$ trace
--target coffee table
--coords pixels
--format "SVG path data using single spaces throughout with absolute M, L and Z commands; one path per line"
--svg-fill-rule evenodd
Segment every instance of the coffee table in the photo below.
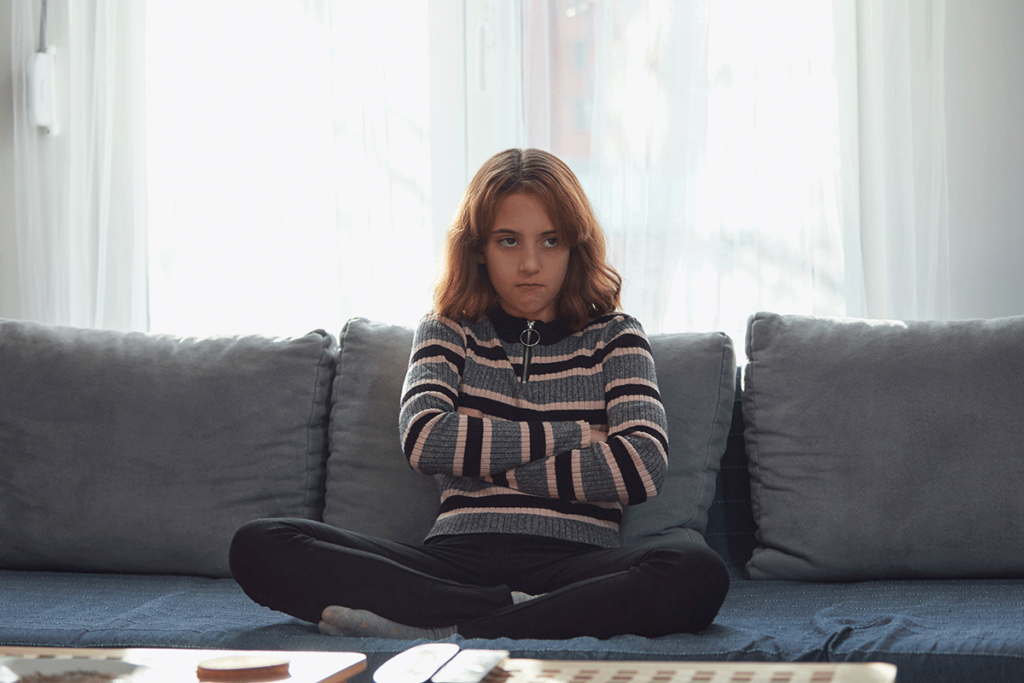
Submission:
M 762 662 L 552 661 L 509 658 L 486 677 L 482 683 L 895 683 L 896 666 L 883 663 L 804 663 Z M 159 683 L 163 681 L 182 683 L 208 683 L 199 679 L 197 669 L 200 662 L 227 656 L 243 655 L 276 657 L 289 660 L 289 677 L 275 679 L 289 683 L 341 683 L 366 669 L 366 657 L 360 653 L 338 652 L 273 651 L 268 652 L 182 649 L 77 649 L 16 647 L 0 646 L 0 664 L 4 657 L 66 661 L 69 670 L 88 670 L 90 665 L 100 667 L 102 663 L 121 662 L 146 667 L 130 678 L 133 683 Z M 265 683 L 268 679 L 232 678 L 232 683 L 252 683 L 257 680 Z
M 508 659 L 486 679 L 483 683 L 894 683 L 896 676 L 896 666 L 885 663 L 797 663 L 775 662 L 665 662 L 647 661 L 625 662 L 589 661 L 551 661 L 516 659 Z
M 199 663 L 226 657 L 269 657 L 288 661 L 288 675 L 269 678 L 233 672 L 230 677 L 232 683 L 275 680 L 290 683 L 342 683 L 367 667 L 364 654 L 346 652 L 262 651 L 243 651 L 188 649 L 147 649 L 48 648 L 0 646 L 0 664 L 7 662 L 10 669 L 21 669 L 20 675 L 35 667 L 41 674 L 52 675 L 56 672 L 75 671 L 106 673 L 124 677 L 134 683 L 159 683 L 163 681 L 174 681 L 178 683 L 200 683 L 198 668 Z

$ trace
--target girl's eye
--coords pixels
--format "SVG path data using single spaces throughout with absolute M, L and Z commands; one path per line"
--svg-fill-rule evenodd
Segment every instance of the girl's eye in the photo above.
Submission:
M 514 247 L 517 243 L 515 237 L 504 237 L 497 242 L 501 245 L 508 247 Z
M 544 240 L 543 244 L 547 247 L 552 248 L 557 247 L 559 243 L 558 237 L 551 237 Z

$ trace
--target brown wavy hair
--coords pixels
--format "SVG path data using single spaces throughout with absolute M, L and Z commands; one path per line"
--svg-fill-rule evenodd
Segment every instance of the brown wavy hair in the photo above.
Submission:
M 501 203 L 508 196 L 519 193 L 529 194 L 544 205 L 560 241 L 570 247 L 569 265 L 558 299 L 558 316 L 565 319 L 573 331 L 581 330 L 594 317 L 619 310 L 622 279 L 607 261 L 605 237 L 591 205 L 576 176 L 566 164 L 552 154 L 536 149 L 508 149 L 493 156 L 481 167 L 468 186 L 455 217 L 446 234 L 444 260 L 434 287 L 434 313 L 453 319 L 481 320 L 499 300 L 485 268 L 477 259 L 489 239 Z

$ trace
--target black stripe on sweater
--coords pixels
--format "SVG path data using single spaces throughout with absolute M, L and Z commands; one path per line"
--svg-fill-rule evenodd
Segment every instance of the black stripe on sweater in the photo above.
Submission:
M 440 393 L 446 396 L 453 404 L 457 404 L 459 396 L 446 385 L 438 383 L 424 383 L 411 388 L 402 398 L 401 404 L 404 404 L 417 395 L 428 393 Z
M 415 352 L 410 360 L 410 364 L 424 360 L 433 360 L 444 359 L 452 363 L 457 368 L 460 376 L 464 369 L 465 360 L 463 356 L 455 351 L 439 344 L 429 344 Z
M 654 388 L 646 385 L 638 384 L 625 384 L 613 388 L 607 391 L 605 395 L 607 403 L 625 396 L 646 396 L 654 398 L 661 402 L 660 393 Z
M 403 448 L 406 458 L 410 458 L 424 428 L 426 424 L 438 416 L 440 412 L 432 411 L 422 413 L 410 426 Z
M 629 504 L 637 504 L 647 500 L 647 494 L 641 477 L 632 458 L 623 442 L 618 439 L 609 439 L 608 444 L 624 482 Z
M 574 499 L 578 497 L 574 489 L 572 469 L 572 458 L 565 456 L 555 458 L 555 479 L 557 492 L 560 499 Z
M 531 376 L 538 378 L 552 374 L 565 373 L 575 370 L 590 370 L 605 362 L 608 355 L 615 350 L 624 349 L 641 349 L 650 353 L 650 346 L 643 337 L 631 332 L 627 332 L 611 341 L 608 345 L 601 349 L 596 349 L 591 353 L 581 353 L 567 359 L 559 360 L 546 360 L 543 355 L 533 357 L 531 365 Z M 521 363 L 512 363 L 517 373 L 521 374 Z
M 622 515 L 621 508 L 607 508 L 564 500 L 512 494 L 500 494 L 479 498 L 455 494 L 448 497 L 440 506 L 440 513 L 470 509 L 485 510 L 489 508 L 521 508 L 553 511 L 565 515 L 576 515 L 604 521 L 620 523 Z
M 483 442 L 483 419 L 476 417 L 468 417 L 467 421 L 466 440 L 463 459 L 462 476 L 477 477 L 481 475 L 481 462 Z
M 662 446 L 665 451 L 668 452 L 668 443 L 667 438 L 659 429 L 644 425 L 636 425 L 615 433 L 615 436 L 628 436 L 634 434 L 641 434 L 648 435 L 656 439 Z
M 478 357 L 493 361 L 503 361 L 507 359 L 505 351 L 500 345 L 496 346 L 482 346 L 472 335 L 467 337 L 467 351 Z
M 502 401 L 473 396 L 472 406 L 480 410 L 485 414 L 501 419 L 519 422 L 570 422 L 585 421 L 591 424 L 607 424 L 607 416 L 604 409 L 582 410 L 542 410 L 519 408 Z
M 643 336 L 631 331 L 627 331 L 614 339 L 608 344 L 597 354 L 600 358 L 601 362 L 614 351 L 620 349 L 642 349 L 649 353 L 651 352 L 651 348 L 648 342 Z
M 592 354 L 580 354 L 566 360 L 548 361 L 542 356 L 531 358 L 531 377 L 535 378 L 578 370 L 589 370 L 599 365 L 601 361 Z M 522 363 L 513 363 L 513 367 L 519 376 L 521 374 Z
M 542 459 L 546 456 L 546 443 L 545 430 L 543 424 L 531 421 L 527 423 L 529 432 L 529 445 L 530 461 Z

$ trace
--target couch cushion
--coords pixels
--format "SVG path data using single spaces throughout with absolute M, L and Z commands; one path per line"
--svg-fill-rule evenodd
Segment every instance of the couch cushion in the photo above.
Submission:
M 650 343 L 655 363 L 659 389 L 667 412 L 669 432 L 669 467 L 659 495 L 643 504 L 626 508 L 621 533 L 624 542 L 669 532 L 682 533 L 696 539 L 692 531 L 702 535 L 706 529 L 708 510 L 716 492 L 716 480 L 732 420 L 735 389 L 736 357 L 731 338 L 722 332 L 650 335 Z
M 1024 575 L 1024 556 L 1012 540 L 1024 536 L 1024 444 L 1024 352 L 1024 317 L 983 321 L 907 322 L 831 319 L 758 313 L 749 320 L 744 398 L 747 449 L 751 460 L 752 502 L 759 544 L 747 568 L 754 578 L 849 580 L 891 577 L 1003 577 Z
M 402 452 L 398 431 L 398 416 L 401 390 L 413 340 L 413 330 L 357 319 L 349 322 L 340 336 L 341 347 L 330 422 L 330 451 L 324 520 L 332 525 L 393 540 L 419 543 L 430 529 L 437 511 L 438 493 L 433 480 L 411 471 Z M 729 429 L 734 391 L 735 356 L 731 340 L 722 333 L 658 335 L 651 337 L 659 384 L 669 415 L 670 461 L 669 476 L 659 496 L 642 505 L 627 509 L 622 531 L 626 541 L 675 529 L 698 539 L 706 524 L 707 512 L 714 494 L 715 479 Z
M 325 417 L 336 349 L 335 338 L 321 331 L 294 339 L 248 337 L 196 339 L 56 327 L 24 322 L 0 321 L 0 567 L 228 575 L 227 550 L 235 529 L 252 518 L 271 516 L 318 517 L 322 504 Z
M 340 335 L 340 351 L 331 408 L 324 521 L 337 527 L 391 540 L 420 543 L 431 527 L 438 509 L 439 494 L 433 479 L 414 472 L 405 459 L 399 438 L 398 417 L 401 392 L 412 346 L 413 330 L 406 327 L 388 325 L 357 318 L 349 321 Z
M 898 683 L 1017 683 L 1024 679 L 1024 630 L 1019 613 L 1024 598 L 1024 582 L 1016 580 L 889 581 L 836 584 L 736 579 L 713 625 L 699 634 L 677 634 L 651 639 L 629 634 L 601 640 L 585 636 L 561 640 L 466 639 L 457 635 L 445 639 L 467 649 L 506 649 L 514 659 L 627 661 L 633 660 L 690 661 L 890 662 L 898 666 Z M 343 638 L 319 634 L 316 626 L 259 606 L 245 595 L 233 580 L 191 577 L 0 571 L 0 641 L 3 645 L 120 648 L 150 647 L 363 652 L 367 657 L 367 673 L 350 680 L 369 683 L 372 672 L 392 656 L 424 641 L 376 638 Z M 701 677 L 665 676 L 674 681 L 709 680 Z M 840 674 L 834 680 L 849 681 L 854 677 Z M 650 675 L 632 679 L 650 682 Z

